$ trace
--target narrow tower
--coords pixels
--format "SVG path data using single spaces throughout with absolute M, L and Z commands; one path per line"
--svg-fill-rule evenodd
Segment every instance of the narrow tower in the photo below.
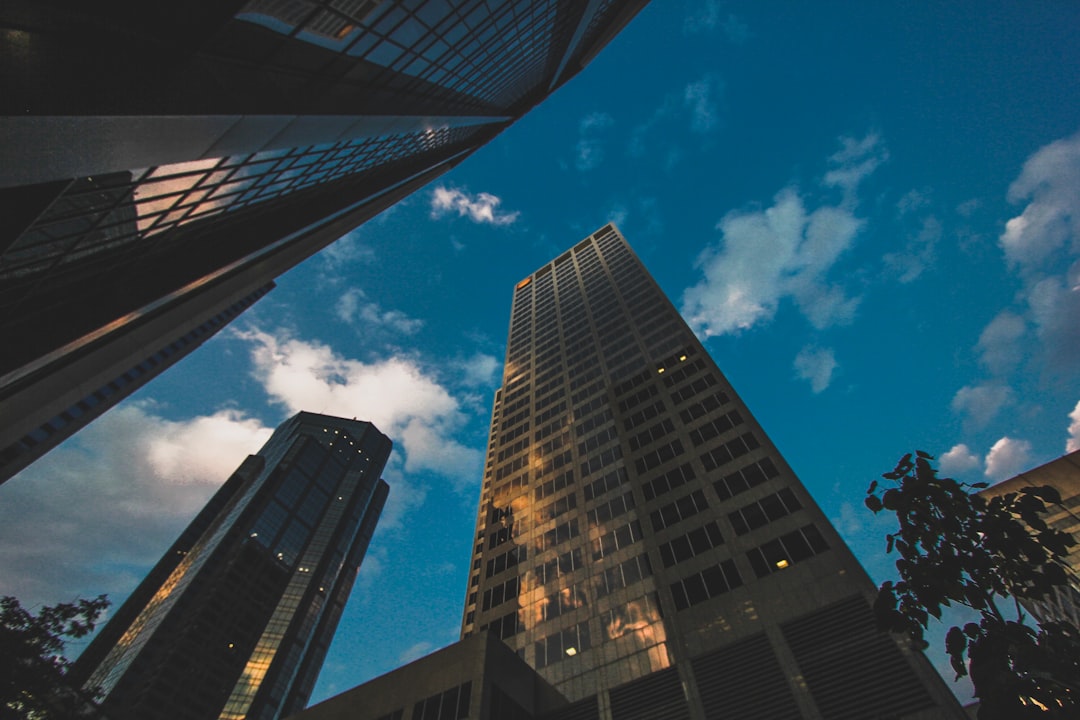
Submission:
M 246 459 L 78 659 L 73 676 L 87 688 L 101 688 L 104 713 L 112 720 L 273 720 L 305 707 L 386 498 L 389 487 L 379 478 L 391 450 L 391 441 L 368 422 L 301 412 L 281 425 L 258 453 Z
M 708 354 L 613 225 L 608 225 L 519 282 L 514 291 L 503 383 L 495 398 L 462 634 L 493 631 L 579 708 L 574 718 L 648 719 L 667 718 L 962 718 L 960 707 L 925 658 L 875 630 L 870 604 L 876 588 Z

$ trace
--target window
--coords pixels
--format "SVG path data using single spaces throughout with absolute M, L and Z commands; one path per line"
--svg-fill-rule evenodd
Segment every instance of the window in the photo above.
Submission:
M 672 422 L 669 418 L 664 418 L 661 422 L 654 425 L 647 430 L 631 438 L 629 444 L 631 450 L 635 451 L 646 445 L 661 439 L 668 434 L 674 431 L 674 426 Z
M 581 465 L 581 475 L 584 476 L 597 471 L 619 460 L 622 456 L 621 446 L 616 445 L 599 454 Z
M 700 458 L 708 472 L 743 455 L 761 446 L 753 434 L 748 432 L 737 438 L 709 451 Z
M 730 513 L 729 517 L 737 535 L 743 535 L 776 520 L 802 509 L 802 505 L 789 488 L 784 488 L 778 492 Z
M 677 439 L 652 451 L 643 455 L 635 461 L 635 467 L 638 473 L 645 473 L 655 468 L 661 464 L 675 458 L 685 451 L 680 441 Z
M 699 446 L 742 423 L 743 419 L 740 413 L 736 409 L 730 412 L 713 419 L 690 432 L 690 437 L 695 446 Z
M 513 577 L 503 583 L 498 584 L 486 590 L 483 597 L 482 610 L 486 611 L 502 603 L 513 599 L 517 597 L 519 592 L 520 586 L 518 577 Z
M 635 506 L 632 492 L 628 492 L 621 496 L 616 498 L 608 502 L 597 506 L 588 512 L 588 518 L 590 527 L 595 527 L 625 513 Z
M 748 552 L 747 556 L 756 574 L 760 578 L 785 569 L 792 564 L 829 550 L 827 543 L 815 526 L 808 525 L 800 529 L 770 541 Z
M 692 516 L 708 508 L 706 500 L 701 490 L 696 490 L 689 494 L 652 512 L 650 516 L 654 531 L 660 531 Z
M 644 578 L 652 575 L 651 564 L 646 554 L 641 554 L 606 570 L 594 580 L 595 598 L 602 598 L 611 593 L 634 584 Z
M 585 486 L 584 493 L 586 501 L 589 501 L 619 487 L 621 484 L 626 482 L 628 478 L 625 468 L 619 467 L 607 473 L 598 479 Z
M 779 472 L 770 458 L 763 459 L 725 476 L 714 483 L 714 488 L 721 500 L 726 500 L 759 484 L 768 479 L 778 476 Z
M 696 474 L 691 465 L 687 463 L 660 476 L 642 484 L 643 492 L 646 500 L 651 500 L 676 488 L 695 478 Z
M 733 561 L 729 559 L 721 563 L 677 581 L 670 586 L 676 610 L 682 610 L 729 591 L 744 584 Z
M 562 588 L 538 601 L 534 616 L 539 621 L 545 621 L 556 618 L 565 613 L 588 604 L 588 600 L 584 583 L 578 583 Z
M 543 585 L 583 567 L 581 549 L 574 549 L 535 567 L 533 572 L 538 585 Z
M 412 716 L 413 720 L 458 720 L 468 717 L 471 694 L 471 682 L 467 682 L 459 686 L 420 701 L 415 704 Z
M 594 561 L 610 555 L 618 550 L 623 549 L 641 540 L 643 536 L 639 521 L 635 520 L 599 537 L 592 542 Z
M 526 546 L 517 546 L 487 561 L 485 577 L 489 578 L 507 569 L 513 567 L 527 559 L 527 550 Z
M 674 538 L 670 541 L 659 546 L 659 550 L 664 567 L 670 567 L 706 552 L 713 548 L 718 547 L 724 543 L 722 535 L 716 522 L 712 521 L 701 527 L 695 529 L 684 535 Z
M 583 622 L 537 641 L 534 646 L 536 656 L 535 664 L 537 670 L 578 655 L 591 647 L 589 632 L 587 622 Z

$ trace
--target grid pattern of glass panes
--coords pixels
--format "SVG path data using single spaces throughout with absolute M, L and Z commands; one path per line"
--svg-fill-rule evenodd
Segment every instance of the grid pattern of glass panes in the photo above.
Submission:
M 287 38 L 304 41 L 334 52 L 357 67 L 378 67 L 361 75 L 368 84 L 390 86 L 402 94 L 453 103 L 469 103 L 478 111 L 509 108 L 531 91 L 546 86 L 553 68 L 552 53 L 564 51 L 579 22 L 587 4 L 557 0 L 409 0 L 372 2 L 353 0 L 251 0 L 236 17 L 272 30 Z M 611 17 L 612 3 L 607 1 L 586 21 L 594 33 Z M 288 65 L 290 61 L 283 41 L 277 57 L 271 55 L 268 62 Z M 399 74 L 410 77 L 412 82 L 397 79 Z
M 729 486 L 734 473 L 762 474 L 760 483 L 777 474 L 769 447 L 746 409 L 618 233 L 609 225 L 518 284 L 513 294 L 504 385 L 495 400 L 463 634 L 492 629 L 572 700 L 667 667 L 676 659 L 666 641 L 680 613 L 746 586 L 760 576 L 746 553 L 730 547 L 737 534 L 731 515 L 749 503 L 731 501 L 732 491 L 721 493 L 713 483 Z M 753 494 L 779 526 L 791 514 L 803 526 L 807 521 L 784 477 Z M 519 609 L 516 619 L 506 612 L 512 602 Z M 784 512 L 773 512 L 773 497 Z
M 318 185 L 322 185 L 466 142 L 478 129 L 466 127 L 436 129 L 400 135 L 356 139 L 326 144 L 195 161 L 75 180 L 41 217 L 0 256 L 0 280 L 22 278 L 78 261 L 106 250 L 127 246 L 144 253 L 155 240 L 167 237 L 166 233 L 181 226 L 239 210 Z

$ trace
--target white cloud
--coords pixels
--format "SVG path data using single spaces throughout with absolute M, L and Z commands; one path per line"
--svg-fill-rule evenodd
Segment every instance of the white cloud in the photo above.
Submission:
M 859 300 L 848 296 L 842 288 L 827 281 L 826 276 L 843 252 L 852 246 L 863 222 L 845 209 L 826 206 L 807 213 L 802 199 L 794 188 L 785 188 L 775 198 L 771 208 L 760 210 L 730 212 L 717 225 L 723 235 L 719 246 L 704 249 L 695 262 L 704 277 L 698 284 L 684 291 L 682 312 L 696 332 L 705 337 L 737 332 L 771 320 L 783 298 L 791 297 L 809 321 L 818 329 L 851 322 Z
M 404 472 L 429 470 L 455 481 L 459 487 L 476 482 L 480 477 L 482 452 L 462 445 L 452 436 L 468 422 L 458 400 L 409 357 L 392 357 L 374 364 L 338 356 L 329 346 L 256 330 L 237 334 L 250 342 L 254 373 L 274 402 L 283 406 L 291 413 L 303 410 L 364 419 L 372 422 L 395 442 L 395 450 L 404 454 Z
M 841 189 L 845 205 L 854 205 L 857 188 L 877 167 L 888 159 L 889 154 L 879 134 L 871 133 L 862 138 L 840 137 L 842 148 L 829 158 L 829 163 L 832 167 L 823 178 L 824 185 Z
M 1070 138 L 1059 140 L 1040 149 L 1025 162 L 1020 177 L 1009 187 L 1008 200 L 1014 203 L 1029 201 L 1020 215 L 1009 220 L 1000 238 L 1000 243 L 1010 264 L 1030 270 L 1042 265 L 1065 246 L 1073 256 L 1080 254 L 1080 133 Z
M 985 476 L 998 481 L 1010 478 L 1029 468 L 1031 461 L 1031 443 L 1024 440 L 1018 440 L 1007 437 L 1001 437 L 991 448 L 985 459 Z
M 719 112 L 717 104 L 719 96 L 722 92 L 722 82 L 713 75 L 706 75 L 700 79 L 688 84 L 683 90 L 683 106 L 690 111 L 690 126 L 692 131 L 699 133 L 707 133 L 717 125 Z
M 140 579 L 146 567 L 154 563 L 247 455 L 258 451 L 272 430 L 232 409 L 184 421 L 169 421 L 155 414 L 152 404 L 122 403 L 0 488 L 0 594 L 17 595 L 26 605 L 69 601 L 72 586 L 89 596 L 105 592 L 120 600 Z
M 473 197 L 464 191 L 439 185 L 433 190 L 431 200 L 431 217 L 436 219 L 448 214 L 456 213 L 461 217 L 467 217 L 477 223 L 485 223 L 499 226 L 513 224 L 521 214 L 517 211 L 507 213 L 497 210 L 502 202 L 501 198 L 489 193 L 481 192 Z
M 1002 375 L 1012 371 L 1019 363 L 1022 358 L 1023 350 L 1022 338 L 1026 332 L 1026 322 L 1022 317 L 1008 310 L 1003 310 L 983 329 L 976 347 L 980 353 L 980 361 L 991 373 Z
M 603 141 L 600 134 L 613 124 L 613 119 L 609 114 L 602 112 L 593 112 L 583 118 L 579 124 L 579 136 L 575 151 L 575 166 L 579 171 L 584 172 L 594 169 L 599 166 L 603 159 Z
M 384 310 L 375 302 L 363 302 L 368 298 L 361 288 L 353 287 L 341 295 L 335 308 L 336 314 L 343 322 L 362 326 L 364 330 L 370 330 L 377 327 L 389 329 L 405 335 L 413 335 L 425 325 L 423 320 L 412 318 L 399 310 Z
M 1033 327 L 1040 342 L 1035 347 L 1043 352 L 1045 359 L 1052 368 L 1072 374 L 1078 369 L 1075 359 L 1080 353 L 1080 134 L 1052 143 L 1038 150 L 1025 163 L 1020 175 L 1009 188 L 1008 199 L 1014 203 L 1027 202 L 1021 213 L 1008 221 L 999 241 L 1010 269 L 1015 270 L 1024 284 L 1019 296 L 1025 306 L 1024 315 Z
M 1078 402 L 1075 408 L 1069 414 L 1070 423 L 1067 430 L 1068 435 L 1065 452 L 1070 453 L 1080 450 L 1080 402 Z
M 818 348 L 804 347 L 797 355 L 794 361 L 794 367 L 799 378 L 810 381 L 812 392 L 816 394 L 820 393 L 828 387 L 831 381 L 833 373 L 838 366 L 832 348 Z
M 966 416 L 967 421 L 973 426 L 977 428 L 985 427 L 1002 409 L 1013 402 L 1014 397 L 1011 388 L 1006 385 L 992 383 L 988 384 L 961 387 L 954 396 L 951 403 L 951 407 L 954 412 Z
M 958 444 L 939 457 L 939 470 L 946 475 L 962 474 L 981 467 L 981 459 L 974 454 L 966 444 Z

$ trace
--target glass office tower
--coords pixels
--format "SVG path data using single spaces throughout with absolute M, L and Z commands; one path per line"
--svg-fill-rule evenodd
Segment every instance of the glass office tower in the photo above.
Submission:
M 162 347 L 179 336 L 172 323 L 213 317 L 386 208 L 455 166 L 581 70 L 648 0 L 197 0 L 181 3 L 70 3 L 57 0 L 10 0 L 0 7 L 0 66 L 6 70 L 0 110 L 0 293 L 0 401 L 8 410 L 0 427 L 1 450 L 71 407 L 65 391 L 91 377 L 117 376 L 142 358 L 115 358 L 119 348 Z
M 301 710 L 308 700 L 389 490 L 379 477 L 391 451 L 391 441 L 368 422 L 301 412 L 279 427 L 258 454 L 248 457 L 76 661 L 72 677 L 87 688 L 101 688 L 103 714 L 112 720 L 272 720 Z
M 959 705 L 924 657 L 876 630 L 870 606 L 876 588 L 750 412 L 613 225 L 608 225 L 518 283 L 514 291 L 503 383 L 494 404 L 462 634 L 493 631 L 572 702 L 558 717 L 620 720 L 670 718 L 950 718 L 963 717 Z

